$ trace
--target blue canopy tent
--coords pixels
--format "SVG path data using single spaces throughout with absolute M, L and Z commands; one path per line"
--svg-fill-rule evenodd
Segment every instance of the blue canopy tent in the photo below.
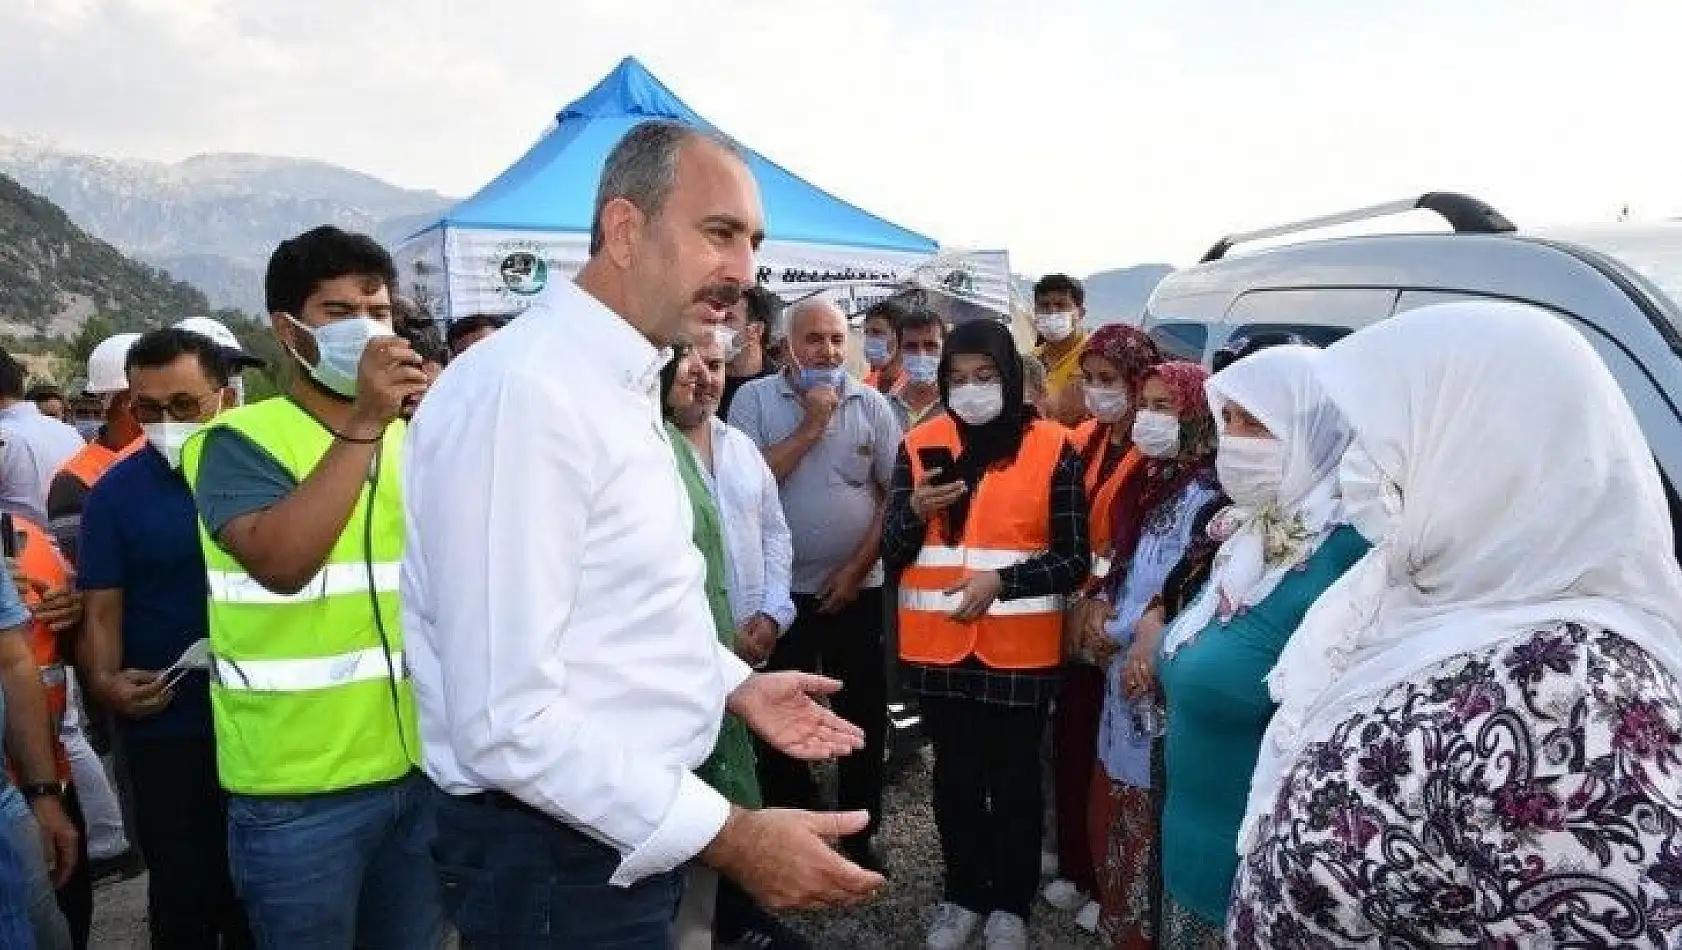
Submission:
M 511 314 L 526 309 L 551 281 L 572 275 L 585 259 L 598 179 L 607 154 L 629 129 L 650 118 L 666 118 L 713 129 L 633 58 L 626 58 L 588 93 L 560 111 L 548 132 L 501 175 L 403 243 L 397 256 L 407 290 L 436 315 L 445 319 L 480 312 Z M 871 214 L 812 185 L 751 150 L 747 158 L 758 185 L 767 223 L 767 241 L 760 255 L 760 282 L 783 292 L 810 285 L 896 279 L 937 253 L 937 242 Z

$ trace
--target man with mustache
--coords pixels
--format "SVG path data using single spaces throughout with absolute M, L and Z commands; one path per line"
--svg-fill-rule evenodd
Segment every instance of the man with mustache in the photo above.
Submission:
M 848 343 L 848 320 L 834 305 L 820 298 L 811 298 L 788 308 L 788 365 L 783 373 L 745 385 L 730 409 L 729 423 L 749 435 L 761 448 L 780 485 L 781 498 L 793 538 L 792 590 L 798 615 L 771 655 L 769 668 L 823 673 L 843 679 L 848 687 L 834 698 L 835 710 L 865 733 L 865 751 L 839 763 L 838 796 L 841 808 L 867 811 L 875 818 L 880 813 L 887 728 L 883 590 L 884 576 L 878 557 L 886 495 L 902 431 L 887 396 L 848 377 L 843 365 Z M 792 807 L 812 807 L 817 789 L 805 764 L 767 748 L 760 759 L 761 785 L 767 802 Z M 862 866 L 880 870 L 881 863 L 871 845 L 875 822 L 843 841 L 843 852 Z
M 437 858 L 446 911 L 471 947 L 670 948 L 683 867 L 696 859 L 736 882 L 770 908 L 844 906 L 874 895 L 883 879 L 844 860 L 826 841 L 862 829 L 868 816 L 735 808 L 692 773 L 712 752 L 727 708 L 774 748 L 805 759 L 826 759 L 858 750 L 864 737 L 813 699 L 841 687 L 835 681 L 793 672 L 758 674 L 720 643 L 705 589 L 705 561 L 693 542 L 693 513 L 661 416 L 659 381 L 671 345 L 696 341 L 717 326 L 750 278 L 764 226 L 757 188 L 738 148 L 715 133 L 658 119 L 635 126 L 608 155 L 599 185 L 589 259 L 573 283 L 563 283 L 440 378 L 414 419 L 402 493 L 409 530 L 401 577 L 408 666 L 413 672 L 425 770 L 438 787 Z

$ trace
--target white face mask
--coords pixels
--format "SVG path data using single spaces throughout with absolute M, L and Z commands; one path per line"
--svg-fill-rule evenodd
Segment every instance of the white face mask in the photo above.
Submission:
M 1089 412 L 1101 423 L 1112 424 L 1118 421 L 1126 415 L 1130 405 L 1128 393 L 1125 389 L 1110 387 L 1100 387 L 1088 385 L 1084 388 L 1085 403 Z
M 203 427 L 203 422 L 189 422 L 164 421 L 162 422 L 145 424 L 141 426 L 145 439 L 168 463 L 172 469 L 180 469 L 182 449 L 186 441 Z
M 1168 413 L 1146 409 L 1138 411 L 1132 431 L 1132 440 L 1142 454 L 1152 458 L 1171 458 L 1179 453 L 1181 438 L 1181 424 L 1178 418 Z
M 295 326 L 311 335 L 314 340 L 318 355 L 318 362 L 311 367 L 294 349 L 290 353 L 322 387 L 348 400 L 356 396 L 358 370 L 363 353 L 372 339 L 393 336 L 395 331 L 387 324 L 368 316 L 351 316 L 314 328 L 289 315 L 285 315 Z
M 1001 382 L 971 383 L 952 387 L 949 391 L 947 403 L 952 412 L 968 425 L 983 425 L 996 419 L 1002 412 L 1004 400 Z
M 1346 521 L 1371 543 L 1379 544 L 1393 532 L 1400 516 L 1401 495 L 1399 489 L 1379 467 L 1368 452 L 1358 444 L 1352 444 L 1346 451 L 1339 464 L 1338 477 Z
M 1276 439 L 1222 435 L 1219 440 L 1216 463 L 1217 475 L 1223 489 L 1240 506 L 1258 508 L 1277 503 L 1282 484 L 1284 455 L 1282 443 Z
M 1033 321 L 1037 331 L 1047 340 L 1055 343 L 1064 341 L 1073 334 L 1076 314 L 1071 311 L 1037 313 Z

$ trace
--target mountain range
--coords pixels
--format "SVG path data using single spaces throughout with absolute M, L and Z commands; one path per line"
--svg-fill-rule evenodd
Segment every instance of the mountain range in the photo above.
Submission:
M 203 293 L 154 267 L 127 258 L 120 250 L 80 230 L 59 207 L 0 173 L 0 332 L 15 339 L 73 336 L 87 319 L 97 314 L 120 314 L 131 326 L 154 325 L 212 311 Z
M 262 279 L 268 256 L 278 242 L 324 222 L 371 234 L 389 246 L 428 223 L 454 201 L 435 192 L 403 189 L 369 175 L 319 161 L 246 154 L 207 154 L 172 163 L 99 157 L 63 150 L 37 141 L 0 136 L 0 172 L 62 208 L 75 224 L 131 255 L 201 289 L 214 307 L 232 307 L 255 315 L 263 312 Z

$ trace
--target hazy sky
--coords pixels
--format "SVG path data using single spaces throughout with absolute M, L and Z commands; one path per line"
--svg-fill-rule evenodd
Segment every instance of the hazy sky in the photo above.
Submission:
M 1479 194 L 1523 225 L 1611 219 L 1627 201 L 1639 219 L 1682 215 L 1682 2 L 1561 3 L 1554 0 L 1219 0 L 525 0 L 0 0 L 0 129 L 102 154 L 173 159 L 204 151 L 245 151 L 324 158 L 412 186 L 468 195 L 518 157 L 557 111 L 628 54 L 636 55 L 696 110 L 767 156 L 839 195 L 951 246 L 1009 247 L 1015 270 L 1080 272 L 1153 260 L 1185 264 L 1221 234 L 1440 188 Z

